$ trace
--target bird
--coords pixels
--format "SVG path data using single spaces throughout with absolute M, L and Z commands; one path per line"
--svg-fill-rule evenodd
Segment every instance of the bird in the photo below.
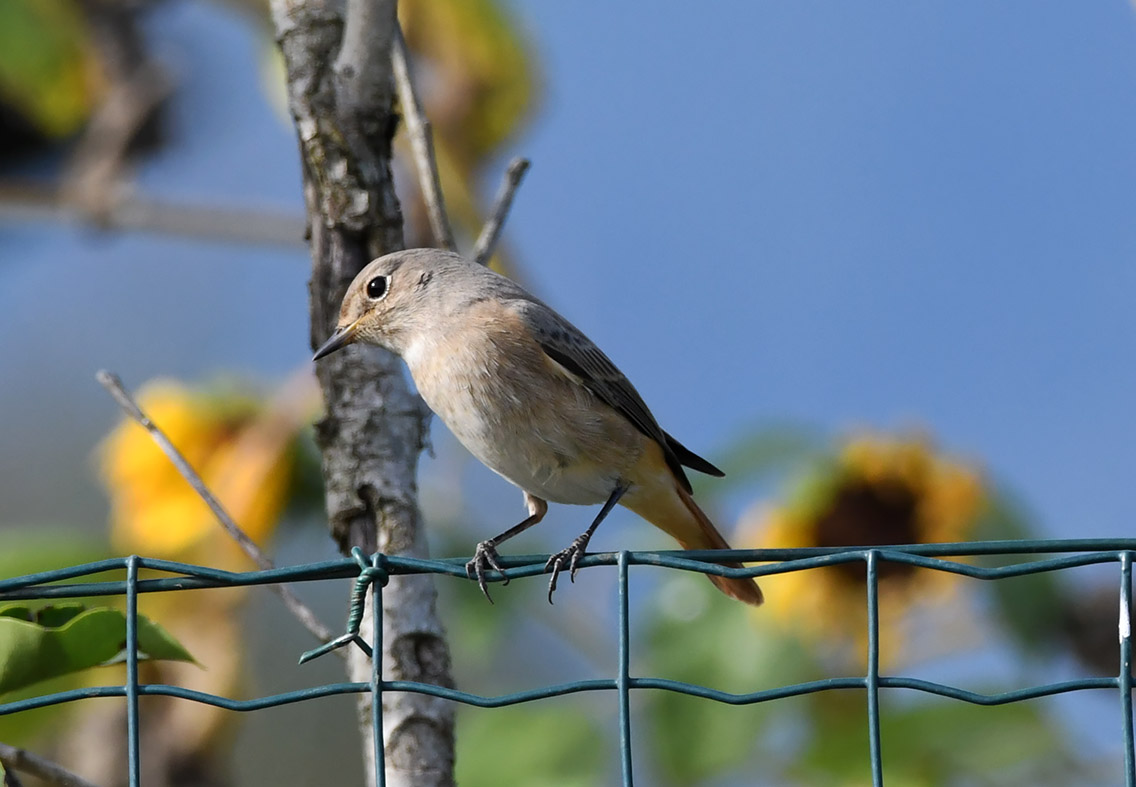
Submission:
M 363 268 L 346 290 L 335 330 L 313 355 L 315 362 L 355 342 L 382 347 L 402 357 L 423 400 L 467 449 L 486 466 L 522 490 L 528 517 L 495 537 L 479 542 L 465 570 L 492 603 L 485 579 L 491 568 L 508 584 L 508 576 L 500 564 L 499 545 L 538 524 L 548 511 L 548 503 L 603 506 L 587 530 L 548 560 L 550 603 L 561 571 L 567 569 L 572 580 L 596 528 L 618 503 L 673 537 L 683 549 L 729 549 L 729 544 L 695 501 L 684 467 L 719 478 L 725 474 L 663 430 L 631 382 L 588 337 L 560 314 L 508 278 L 452 252 L 439 249 L 409 249 L 378 257 Z M 754 579 L 706 575 L 725 595 L 758 606 L 764 598 Z

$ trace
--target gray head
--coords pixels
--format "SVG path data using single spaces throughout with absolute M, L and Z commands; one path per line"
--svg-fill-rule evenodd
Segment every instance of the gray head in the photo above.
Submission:
M 359 341 L 384 347 L 401 355 L 415 334 L 435 327 L 451 310 L 459 308 L 465 302 L 495 289 L 516 287 L 512 283 L 480 265 L 468 261 L 456 254 L 438 249 L 411 249 L 388 254 L 369 263 L 354 279 L 344 297 L 337 326 L 331 337 L 315 352 L 314 359 L 319 359 L 349 344 Z

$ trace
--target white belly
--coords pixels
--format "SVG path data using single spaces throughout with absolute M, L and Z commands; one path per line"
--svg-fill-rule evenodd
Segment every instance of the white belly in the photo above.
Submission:
M 617 483 L 641 456 L 645 439 L 628 420 L 576 383 L 566 378 L 531 373 L 523 364 L 506 370 L 475 367 L 477 374 L 461 373 L 470 349 L 452 349 L 442 364 L 436 354 L 429 363 L 421 363 L 418 353 L 408 353 L 406 357 L 422 397 L 459 440 L 482 463 L 518 487 L 535 496 L 556 503 L 595 505 L 607 500 Z

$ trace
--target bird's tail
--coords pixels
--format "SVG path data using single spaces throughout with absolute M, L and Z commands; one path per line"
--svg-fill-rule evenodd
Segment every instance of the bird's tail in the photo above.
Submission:
M 683 549 L 693 550 L 710 549 L 730 549 L 730 546 L 708 517 L 697 504 L 686 490 L 676 483 L 676 490 L 686 509 L 698 524 L 697 536 L 691 539 L 685 538 L 678 539 Z M 763 594 L 755 580 L 747 578 L 731 578 L 708 574 L 708 579 L 720 590 L 727 595 L 738 600 L 755 606 L 763 603 Z M 743 564 L 730 562 L 722 565 L 740 568 Z
M 686 490 L 676 481 L 673 485 L 675 496 L 666 493 L 657 486 L 653 494 L 629 496 L 623 501 L 625 505 L 676 539 L 682 548 L 690 550 L 730 549 L 730 546 Z M 754 580 L 747 578 L 730 578 L 708 574 L 709 580 L 726 595 L 752 605 L 760 605 L 763 601 L 762 592 Z M 730 567 L 741 567 L 740 563 L 724 563 Z

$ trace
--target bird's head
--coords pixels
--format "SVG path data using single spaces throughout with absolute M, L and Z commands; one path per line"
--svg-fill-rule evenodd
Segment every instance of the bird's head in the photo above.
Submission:
M 344 296 L 336 329 L 325 343 L 316 351 L 313 360 L 318 360 L 350 344 L 362 342 L 383 347 L 401 355 L 418 331 L 429 330 L 431 322 L 440 317 L 442 288 L 439 279 L 469 264 L 455 254 L 435 249 L 413 249 L 388 254 L 371 262 L 356 276 Z

